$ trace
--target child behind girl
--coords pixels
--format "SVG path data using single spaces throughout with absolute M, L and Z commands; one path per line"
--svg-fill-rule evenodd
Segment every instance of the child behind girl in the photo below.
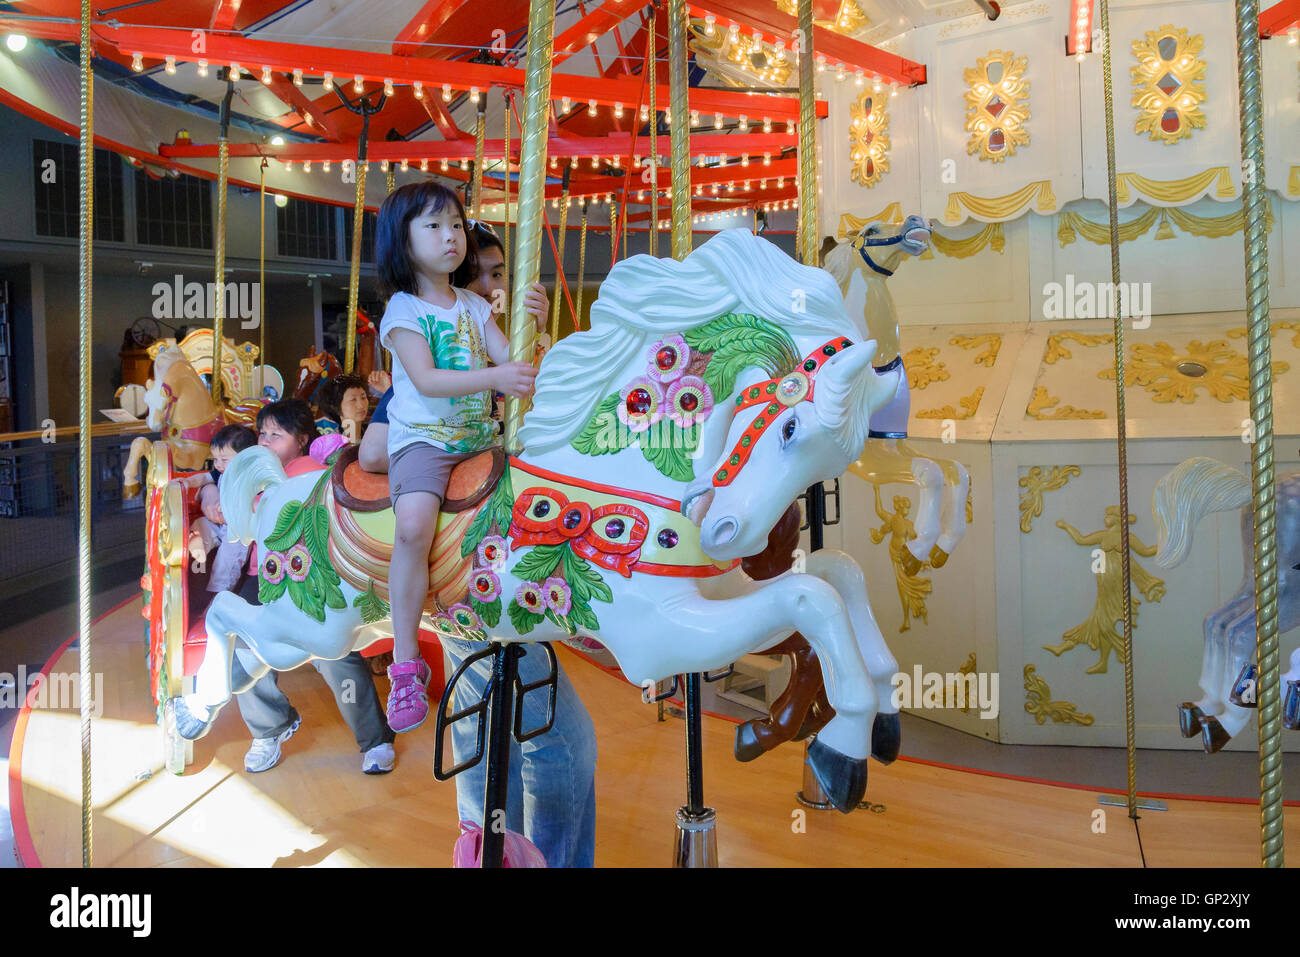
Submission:
M 490 306 L 481 296 L 452 286 L 451 275 L 476 251 L 459 197 L 435 182 L 410 183 L 388 195 L 379 212 L 376 231 L 376 255 L 381 291 L 389 300 L 380 328 L 380 342 L 392 352 L 393 396 L 388 407 L 389 478 L 396 528 L 389 578 L 394 645 L 387 719 L 394 732 L 414 730 L 429 714 L 426 687 L 430 674 L 418 652 L 418 627 L 428 588 L 428 559 L 441 503 L 452 466 L 496 443 L 497 435 L 491 416 L 493 390 L 522 398 L 532 393 L 536 370 L 530 363 L 509 361 L 509 342 L 492 320 Z
M 238 452 L 257 444 L 257 433 L 243 425 L 233 424 L 224 427 L 211 439 L 210 450 L 214 468 L 209 471 L 191 477 L 190 484 L 199 488 L 199 503 L 204 513 L 192 523 L 188 546 L 192 560 L 200 565 L 206 563 L 208 553 L 216 546 L 217 551 L 212 563 L 207 590 L 213 592 L 232 590 L 238 581 L 249 546 L 239 542 L 227 540 L 225 522 L 220 510 L 219 495 L 219 484 L 221 476 L 230 462 Z

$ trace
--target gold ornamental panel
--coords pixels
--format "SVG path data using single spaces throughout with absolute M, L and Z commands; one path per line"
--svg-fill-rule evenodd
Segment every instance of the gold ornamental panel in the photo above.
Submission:
M 1139 113 L 1134 130 L 1139 135 L 1146 133 L 1150 139 L 1172 145 L 1192 136 L 1192 130 L 1205 128 L 1206 119 L 1200 105 L 1208 99 L 1205 87 L 1206 62 L 1199 57 L 1205 43 L 1202 34 L 1190 35 L 1187 30 L 1167 24 L 1154 31 L 1147 31 L 1144 38 L 1133 42 L 1132 53 L 1138 63 L 1131 68 L 1133 87 L 1132 105 Z
M 977 60 L 976 67 L 964 69 L 963 77 L 969 88 L 965 94 L 967 117 L 965 128 L 971 135 L 967 143 L 968 154 L 978 155 L 979 160 L 997 163 L 1014 154 L 1018 146 L 1027 146 L 1031 140 L 1025 124 L 1030 115 L 1029 102 L 1029 83 L 1025 79 L 1027 56 L 1018 57 L 1011 51 L 991 51 L 988 55 Z
M 888 152 L 890 147 L 889 124 L 885 94 L 866 91 L 859 95 L 851 107 L 850 144 L 850 175 L 852 180 L 867 188 L 871 188 L 878 183 L 889 168 Z

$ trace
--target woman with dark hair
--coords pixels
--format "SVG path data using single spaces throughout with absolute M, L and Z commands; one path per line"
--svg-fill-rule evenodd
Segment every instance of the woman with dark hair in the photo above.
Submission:
M 319 414 L 316 424 L 321 434 L 336 432 L 345 434 L 350 441 L 358 441 L 369 412 L 369 404 L 366 379 L 354 374 L 344 374 L 327 379 L 322 388 L 317 408 Z

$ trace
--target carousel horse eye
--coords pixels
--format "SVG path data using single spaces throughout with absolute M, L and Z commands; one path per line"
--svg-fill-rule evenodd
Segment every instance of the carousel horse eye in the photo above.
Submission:
M 580 523 L 582 519 L 582 513 L 575 508 L 565 513 L 562 518 L 562 523 L 565 529 L 571 530 L 577 527 Z
M 665 528 L 660 530 L 657 536 L 657 540 L 660 546 L 667 548 L 675 547 L 678 542 L 678 536 L 677 532 L 670 528 Z
M 537 518 L 543 518 L 550 512 L 550 503 L 543 500 L 536 503 L 533 508 L 532 511 L 533 516 Z
M 791 440 L 796 430 L 796 421 L 793 417 L 788 420 L 782 429 L 782 437 L 785 442 Z
M 621 536 L 625 527 L 623 521 L 619 519 L 610 519 L 605 526 L 605 532 L 611 538 L 617 538 Z

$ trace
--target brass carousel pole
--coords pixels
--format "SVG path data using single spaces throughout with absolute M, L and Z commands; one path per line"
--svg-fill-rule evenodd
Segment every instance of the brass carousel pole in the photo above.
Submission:
M 618 220 L 617 205 L 611 201 L 609 204 L 609 211 L 611 230 L 610 236 L 612 256 L 617 257 L 618 251 Z
M 265 172 L 268 165 L 267 159 L 263 156 L 260 167 L 259 188 L 260 203 L 259 210 L 259 361 L 259 377 L 257 398 L 263 398 L 265 389 L 265 367 L 267 363 L 265 348 L 265 230 Z
M 691 253 L 692 244 L 690 176 L 687 42 L 688 24 L 685 0 L 669 0 L 667 9 L 668 27 L 670 104 L 672 121 L 670 129 L 672 196 L 671 204 L 672 226 L 671 238 L 672 256 L 679 261 Z
M 525 293 L 539 277 L 544 208 L 544 196 L 552 59 L 554 40 L 555 0 L 530 0 L 519 184 L 519 218 L 517 230 L 517 250 L 513 263 L 509 332 L 510 360 L 525 362 L 533 360 L 536 324 L 526 310 Z M 520 450 L 517 435 L 525 406 L 517 397 L 506 397 L 504 442 L 507 452 L 517 454 Z M 509 180 L 507 175 L 507 213 Z M 509 114 L 507 110 L 507 131 L 509 127 Z
M 79 696 L 80 712 L 82 865 L 87 868 L 93 865 L 93 819 L 91 773 L 91 727 L 93 692 L 91 676 L 91 589 L 90 582 L 92 474 L 91 466 L 92 446 L 91 396 L 92 384 L 93 176 L 94 171 L 92 43 L 90 25 L 91 9 L 89 0 L 82 0 L 80 27 L 81 104 L 80 153 L 80 205 L 79 400 L 79 490 L 78 571 Z
M 1252 455 L 1255 596 L 1258 678 L 1257 690 L 1259 745 L 1261 864 L 1266 867 L 1284 867 L 1281 724 L 1277 587 L 1275 486 L 1274 479 L 1270 327 L 1268 296 L 1268 259 L 1266 215 L 1270 201 L 1265 193 L 1261 93 L 1261 54 L 1258 30 L 1259 0 L 1236 0 L 1237 51 L 1243 185 L 1243 222 L 1251 386 L 1250 405 L 1255 434 Z
M 346 340 L 343 369 L 346 374 L 353 371 L 356 346 L 356 320 L 359 292 L 359 276 L 364 218 L 364 203 L 368 166 L 367 157 L 369 121 L 372 115 L 381 111 L 388 97 L 382 93 L 373 107 L 366 96 L 359 96 L 355 104 L 343 92 L 336 82 L 334 88 L 341 101 L 352 112 L 362 116 L 362 127 L 358 142 L 358 152 L 355 167 L 355 180 L 356 188 L 353 215 L 353 232 L 350 257 L 348 312 L 345 318 Z
M 472 198 L 470 218 L 477 220 L 482 219 L 482 204 L 484 149 L 486 118 L 487 99 L 484 95 L 479 100 L 475 123 L 475 146 L 474 167 L 472 175 Z M 506 120 L 508 127 L 509 121 L 508 110 Z
M 511 211 L 511 123 L 514 107 L 513 100 L 514 90 L 504 90 L 504 135 L 503 139 L 504 159 L 504 197 L 502 234 L 503 252 L 503 260 L 507 265 L 507 269 L 511 269 L 511 246 L 510 233 Z M 543 190 L 538 199 L 539 204 L 544 202 L 544 172 L 541 186 Z M 521 153 L 520 187 L 522 196 L 523 179 L 522 170 L 522 151 Z M 506 304 L 507 315 L 511 315 L 509 298 Z M 538 253 L 540 256 L 540 233 L 539 231 Z M 549 68 L 546 82 L 549 91 Z M 552 26 L 552 47 L 553 45 L 553 24 Z M 518 413 L 522 418 L 522 410 Z
M 657 66 L 656 53 L 656 37 L 657 33 L 656 8 L 652 6 L 648 29 L 647 64 L 649 129 L 650 149 L 650 200 L 651 212 L 649 224 L 648 251 L 650 256 L 657 256 L 659 225 L 657 130 L 658 118 L 656 107 Z
M 798 0 L 798 23 L 801 37 L 798 62 L 800 111 L 798 146 L 799 174 L 800 179 L 799 200 L 798 248 L 801 262 L 805 265 L 816 267 L 819 263 L 817 186 L 816 181 L 816 131 L 812 0 Z
M 1125 722 L 1127 761 L 1127 806 L 1129 817 L 1136 820 L 1139 805 L 1136 788 L 1135 717 L 1133 668 L 1131 570 L 1129 523 L 1124 335 L 1124 316 L 1120 297 L 1119 222 L 1118 218 L 1110 32 L 1108 0 L 1099 0 L 1103 67 L 1103 81 L 1112 287 L 1115 291 L 1113 326 L 1116 377 L 1117 440 L 1119 487 L 1121 582 L 1124 630 L 1124 662 Z M 1151 803 L 1142 805 L 1159 810 L 1164 806 Z M 1099 803 L 1107 803 L 1104 794 Z
M 579 330 L 582 314 L 583 296 L 585 277 L 585 254 L 587 238 L 588 218 L 588 200 L 584 197 L 581 201 L 581 221 L 579 241 L 579 256 L 577 285 L 573 321 L 575 331 Z
M 569 199 L 570 168 L 566 166 L 562 181 L 562 194 L 560 200 L 560 219 L 556 258 L 556 278 L 555 293 L 553 298 L 550 331 L 552 344 L 558 342 L 561 306 L 561 277 L 564 271 L 564 252 L 567 229 L 567 214 Z
M 220 132 L 218 144 L 218 187 L 214 277 L 215 297 L 213 316 L 213 350 L 210 392 L 213 401 L 219 405 L 223 403 L 223 389 L 221 379 L 223 327 L 225 299 L 225 245 L 229 155 L 228 133 L 230 106 L 234 91 L 234 80 L 238 79 L 228 66 L 226 70 L 226 91 L 220 110 Z

